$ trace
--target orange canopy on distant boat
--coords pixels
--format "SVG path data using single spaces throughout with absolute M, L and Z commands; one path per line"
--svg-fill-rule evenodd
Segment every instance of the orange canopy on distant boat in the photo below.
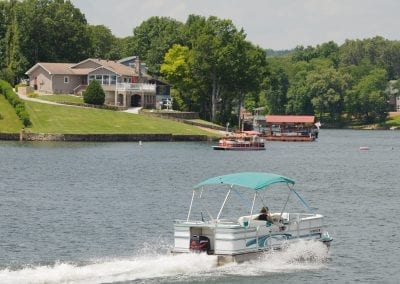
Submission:
M 315 116 L 297 115 L 267 115 L 266 118 L 266 122 L 269 123 L 277 123 L 275 124 L 284 123 L 314 123 L 315 119 Z

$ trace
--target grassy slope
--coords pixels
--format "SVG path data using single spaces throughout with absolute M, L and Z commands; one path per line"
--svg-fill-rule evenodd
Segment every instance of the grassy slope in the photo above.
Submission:
M 26 106 L 30 116 L 33 126 L 28 130 L 35 133 L 80 133 L 84 134 L 95 133 L 133 133 L 170 134 L 189 134 L 214 136 L 210 132 L 202 130 L 196 127 L 165 119 L 147 116 L 107 110 L 56 105 L 44 104 L 30 101 L 26 101 Z
M 3 118 L 4 119 L 0 119 L 0 132 L 11 133 L 15 133 L 20 131 L 20 130 L 23 126 L 21 122 L 17 116 L 14 109 L 8 102 L 3 95 L 0 95 L 0 113 Z
M 68 95 L 41 95 L 36 98 L 43 100 L 55 102 L 68 102 L 79 103 L 83 103 L 83 97 Z
M 385 125 L 389 128 L 393 126 L 398 127 L 400 127 L 400 115 L 396 116 L 394 116 L 389 119 L 389 120 L 385 122 Z
M 27 130 L 36 133 L 80 133 L 84 134 L 91 133 L 150 133 L 155 134 L 157 133 L 188 134 L 216 136 L 215 134 L 192 126 L 165 119 L 159 118 L 113 111 L 65 106 L 60 106 L 50 105 L 26 101 L 26 105 L 33 125 Z M 0 113 L 3 117 L 0 121 L 0 132 L 18 132 L 22 128 L 22 124 L 16 115 L 14 110 L 5 99 L 4 96 L 0 95 Z M 64 96 L 56 95 L 58 96 L 41 96 L 38 98 L 52 101 L 77 101 L 82 99 L 78 97 Z M 386 127 L 396 126 L 400 126 L 400 115 L 392 118 L 385 123 Z

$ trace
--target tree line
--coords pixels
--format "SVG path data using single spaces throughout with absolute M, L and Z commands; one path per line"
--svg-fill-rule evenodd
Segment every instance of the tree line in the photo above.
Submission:
M 384 121 L 390 108 L 388 101 L 395 96 L 400 86 L 396 81 L 400 75 L 400 42 L 387 40 L 381 37 L 377 36 L 373 38 L 360 40 L 347 40 L 340 46 L 331 41 L 314 47 L 308 47 L 298 46 L 285 57 L 275 57 L 268 60 L 271 73 L 266 82 L 266 98 L 269 111 L 276 113 L 315 114 L 322 120 L 337 124 L 355 121 L 362 123 L 371 123 Z
M 13 0 L 0 2 L 0 77 L 14 85 L 24 76 L 24 72 L 38 62 L 78 62 L 89 57 L 116 60 L 127 56 L 138 55 L 147 66 L 149 73 L 171 84 L 175 110 L 197 111 L 203 119 L 223 124 L 238 125 L 240 110 L 243 106 L 249 111 L 262 106 L 268 114 L 316 114 L 322 121 L 338 124 L 354 121 L 369 123 L 385 120 L 389 109 L 388 101 L 394 92 L 389 92 L 388 82 L 400 78 L 400 42 L 387 40 L 378 36 L 370 39 L 348 40 L 340 46 L 332 41 L 313 47 L 299 46 L 292 50 L 279 51 L 267 50 L 255 45 L 247 40 L 245 31 L 235 27 L 231 20 L 193 15 L 189 15 L 185 23 L 166 17 L 151 17 L 133 29 L 131 37 L 118 38 L 105 26 L 88 24 L 84 15 L 67 0 Z M 394 84 L 392 90 L 399 87 Z

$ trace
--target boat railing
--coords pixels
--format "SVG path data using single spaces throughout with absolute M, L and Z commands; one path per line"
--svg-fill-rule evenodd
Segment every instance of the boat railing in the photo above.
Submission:
M 208 223 L 203 221 L 185 220 L 174 220 L 174 224 L 193 224 L 198 225 Z
M 234 219 L 219 219 L 215 221 L 217 222 L 215 223 L 222 224 L 228 224 L 226 225 L 238 224 L 238 221 Z
M 311 218 L 321 217 L 323 216 L 319 214 L 307 213 L 289 213 L 289 221 L 304 220 L 304 219 Z
M 308 229 L 310 237 L 313 234 L 322 232 L 321 231 L 321 223 L 318 222 L 318 220 L 322 220 L 323 216 L 323 215 L 319 214 L 305 213 L 290 213 L 289 216 L 289 223 L 294 223 L 296 227 L 297 235 L 297 237 L 300 237 L 300 231 L 306 229 Z

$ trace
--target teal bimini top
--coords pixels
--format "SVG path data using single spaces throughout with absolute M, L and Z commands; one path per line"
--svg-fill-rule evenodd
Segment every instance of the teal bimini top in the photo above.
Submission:
M 195 188 L 201 187 L 205 185 L 211 185 L 224 184 L 232 186 L 235 185 L 243 187 L 257 191 L 262 190 L 273 184 L 278 183 L 295 184 L 295 181 L 289 178 L 279 175 L 273 173 L 253 172 L 244 172 L 238 173 L 224 175 L 210 178 L 201 182 L 194 187 Z

